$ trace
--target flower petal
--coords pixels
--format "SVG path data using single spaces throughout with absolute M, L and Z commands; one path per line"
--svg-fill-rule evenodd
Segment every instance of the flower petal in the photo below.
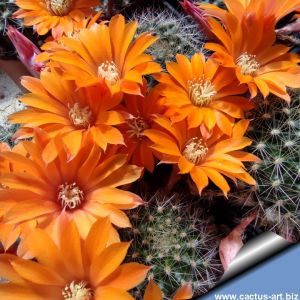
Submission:
M 146 288 L 144 296 L 144 300 L 163 300 L 163 296 L 162 292 L 157 284 L 152 280 L 148 283 L 148 284 Z
M 149 266 L 141 265 L 143 264 L 133 263 L 125 263 L 127 264 L 123 264 L 116 269 L 113 273 L 102 282 L 101 285 L 106 286 L 112 287 L 119 288 L 126 291 L 131 289 L 138 285 L 144 281 L 150 268 Z
M 64 286 L 66 285 L 66 281 L 57 273 L 53 270 L 36 262 L 21 259 L 17 259 L 11 262 L 12 266 L 21 277 L 31 282 L 42 285 L 53 285 Z
M 101 254 L 94 259 L 91 265 L 90 271 L 90 275 L 91 281 L 94 286 L 97 286 L 102 283 L 104 279 L 114 272 L 119 266 L 122 262 L 126 256 L 130 243 L 115 243 L 103 250 Z
M 107 287 L 98 287 L 95 292 L 95 300 L 119 300 L 134 300 L 134 298 L 128 293 L 127 292 L 117 288 Z

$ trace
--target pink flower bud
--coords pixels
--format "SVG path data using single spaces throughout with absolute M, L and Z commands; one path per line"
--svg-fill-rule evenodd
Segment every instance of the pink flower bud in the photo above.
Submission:
M 15 28 L 12 26 L 8 26 L 7 33 L 8 36 L 16 49 L 17 52 L 20 60 L 26 67 L 33 76 L 38 77 L 40 72 L 44 67 L 44 64 L 35 61 L 36 56 L 41 53 L 41 52 L 36 45 L 35 45 L 27 38 L 20 32 Z
M 211 27 L 208 20 L 207 15 L 204 10 L 200 8 L 193 3 L 187 0 L 184 0 L 181 4 L 182 7 L 186 13 L 192 17 L 199 26 L 201 30 L 209 39 L 215 39 L 215 37 L 211 32 Z

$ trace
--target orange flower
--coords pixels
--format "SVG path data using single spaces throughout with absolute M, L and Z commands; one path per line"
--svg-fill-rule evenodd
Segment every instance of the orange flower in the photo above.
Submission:
M 21 224 L 28 221 L 36 221 L 39 227 L 46 228 L 54 239 L 56 239 L 57 230 L 65 219 L 74 219 L 81 236 L 85 237 L 92 224 L 100 217 L 108 216 L 113 224 L 120 227 L 130 227 L 131 225 L 126 214 L 121 210 L 134 208 L 143 203 L 139 196 L 129 192 L 117 189 L 118 186 L 130 183 L 138 179 L 141 174 L 141 168 L 126 164 L 127 159 L 126 155 L 118 154 L 105 158 L 98 146 L 87 141 L 81 148 L 78 154 L 73 160 L 69 161 L 68 156 L 59 138 L 50 143 L 56 143 L 57 157 L 49 162 L 43 160 L 42 153 L 45 146 L 49 144 L 49 139 L 41 130 L 36 130 L 34 142 L 24 141 L 23 145 L 28 152 L 27 156 L 11 152 L 0 153 L 3 157 L 18 167 L 18 171 L 2 174 L 0 178 L 0 182 L 9 188 L 0 191 L 0 200 L 3 211 L 3 222 L 10 224 Z
M 148 33 L 144 33 L 132 41 L 137 29 L 137 22 L 131 22 L 125 25 L 125 18 L 121 15 L 116 15 L 110 20 L 109 24 L 103 22 L 99 24 L 94 24 L 90 29 L 83 29 L 74 37 L 63 37 L 59 40 L 66 48 L 57 51 L 50 55 L 51 59 L 50 64 L 54 62 L 59 62 L 63 67 L 68 78 L 76 80 L 78 87 L 94 85 L 104 80 L 113 92 L 120 91 L 131 94 L 140 94 L 140 86 L 142 83 L 142 75 L 160 72 L 161 68 L 158 64 L 152 61 L 152 56 L 144 53 L 145 50 L 157 40 L 157 38 Z
M 64 231 L 60 231 L 59 243 L 55 244 L 43 229 L 35 229 L 26 240 L 36 261 L 26 260 L 13 255 L 5 254 L 0 255 L 0 276 L 8 282 L 2 282 L 0 290 L 0 298 L 7 300 L 68 300 L 72 299 L 81 300 L 110 300 L 114 299 L 123 300 L 130 300 L 134 299 L 127 291 L 141 283 L 146 277 L 149 267 L 135 263 L 127 263 L 121 264 L 125 257 L 130 243 L 109 243 L 110 225 L 107 219 L 99 219 L 90 230 L 85 241 L 81 241 L 78 231 L 73 222 L 65 224 Z
M 86 16 L 89 16 L 92 12 L 91 8 L 97 6 L 100 2 L 97 0 L 16 0 L 16 4 L 21 8 L 13 15 L 17 18 L 24 18 L 24 26 L 34 26 L 39 35 L 44 35 L 51 30 L 54 38 L 58 38 L 64 34 L 71 34 L 77 27 L 81 27 L 81 23 L 84 22 Z
M 300 11 L 300 0 L 225 0 L 223 1 L 229 11 L 220 8 L 213 4 L 201 3 L 199 6 L 200 9 L 204 9 L 207 15 L 216 17 L 221 20 L 224 25 L 227 26 L 227 19 L 226 15 L 229 13 L 235 16 L 241 21 L 243 17 L 250 16 L 254 14 L 259 15 L 261 22 L 268 20 L 273 20 L 278 21 L 285 16 L 294 11 Z
M 152 143 L 143 133 L 145 129 L 150 129 L 154 123 L 153 120 L 156 114 L 162 112 L 163 107 L 161 104 L 161 99 L 156 89 L 152 88 L 149 93 L 147 90 L 147 83 L 144 79 L 141 96 L 135 95 L 125 95 L 124 100 L 124 110 L 130 114 L 130 117 L 125 124 L 120 126 L 120 129 L 124 136 L 126 146 L 122 147 L 121 152 L 128 153 L 129 161 L 133 164 L 146 168 L 148 171 L 153 172 L 155 163 L 152 149 L 149 147 Z
M 163 295 L 158 285 L 152 280 L 148 283 L 148 284 L 146 288 L 144 296 L 144 300 L 163 300 Z M 172 300 L 183 300 L 190 299 L 193 297 L 193 293 L 192 288 L 190 284 L 185 284 L 180 288 L 176 291 L 175 295 L 172 298 Z
M 78 152 L 88 136 L 92 136 L 96 144 L 105 150 L 108 144 L 124 144 L 123 137 L 119 130 L 112 126 L 125 122 L 124 115 L 114 109 L 121 101 L 123 96 L 119 93 L 112 96 L 106 86 L 102 84 L 92 87 L 77 89 L 75 83 L 71 81 L 64 80 L 60 72 L 54 69 L 51 72 L 45 71 L 41 73 L 41 80 L 30 77 L 23 77 L 22 83 L 31 93 L 23 95 L 20 100 L 29 108 L 13 114 L 9 118 L 12 123 L 20 123 L 24 125 L 17 133 L 14 137 L 24 138 L 32 135 L 33 129 L 38 126 L 47 132 L 53 137 L 58 135 L 62 135 L 62 141 L 67 148 L 70 155 L 70 159 L 74 157 Z M 44 157 L 54 154 L 46 147 Z
M 247 83 L 252 97 L 257 95 L 259 89 L 265 98 L 271 92 L 284 100 L 291 101 L 285 87 L 300 88 L 300 68 L 297 63 L 300 62 L 298 54 L 288 53 L 290 49 L 283 45 L 278 44 L 274 45 L 276 39 L 274 27 L 274 22 L 262 22 L 258 15 L 252 14 L 251 17 L 245 17 L 241 23 L 235 15 L 227 14 L 227 29 L 224 29 L 216 20 L 211 19 L 212 32 L 218 37 L 222 44 L 211 43 L 207 43 L 205 47 L 215 52 L 212 57 L 216 61 L 226 67 L 234 69 L 237 77 L 240 83 Z
M 3 223 L 3 216 L 6 210 L 10 209 L 15 203 L 10 202 L 5 202 L 1 204 L 0 213 L 0 241 L 2 245 L 4 251 L 7 251 L 16 241 L 20 236 L 22 231 L 25 234 L 33 227 L 35 226 L 35 222 L 30 221 L 25 223 L 20 226 L 16 226 L 15 224 L 9 224 Z M 6 174 L 13 171 L 21 171 L 22 169 L 17 170 L 18 166 L 16 164 L 12 165 L 12 163 L 3 157 L 0 156 L 0 178 L 2 174 Z M 17 144 L 12 150 L 9 145 L 5 143 L 0 143 L 0 153 L 3 153 L 11 151 L 21 154 L 26 154 L 25 150 L 21 144 Z M 7 186 L 3 185 L 0 179 L 0 191 L 7 188 Z M 18 251 L 20 256 L 23 254 L 22 251 Z
M 196 128 L 188 129 L 187 123 L 183 121 L 179 123 L 173 124 L 167 119 L 159 116 L 155 121 L 161 127 L 158 129 L 145 130 L 145 135 L 154 142 L 153 149 L 161 153 L 161 159 L 164 163 L 177 164 L 180 174 L 190 174 L 198 189 L 199 193 L 209 184 L 209 179 L 222 190 L 225 196 L 231 190 L 223 175 L 227 176 L 235 182 L 238 179 L 252 185 L 256 185 L 255 181 L 246 171 L 242 161 L 258 161 L 257 157 L 240 150 L 249 145 L 253 142 L 248 138 L 243 136 L 249 124 L 248 120 L 241 120 L 233 127 L 232 136 L 228 137 L 216 129 L 210 136 L 203 135 L 200 128 Z
M 216 126 L 220 128 L 226 135 L 231 135 L 232 128 L 235 118 L 244 118 L 244 111 L 253 107 L 253 104 L 247 99 L 238 95 L 244 93 L 248 88 L 244 85 L 239 85 L 232 70 L 220 67 L 210 59 L 206 61 L 203 54 L 197 53 L 190 60 L 183 55 L 177 55 L 177 62 L 171 62 L 166 64 L 169 74 L 159 74 L 154 77 L 160 82 L 161 93 L 165 98 L 165 104 L 168 108 L 166 115 L 170 117 L 173 122 L 178 122 L 187 118 L 189 128 L 197 127 L 200 125 L 205 129 L 209 131 Z

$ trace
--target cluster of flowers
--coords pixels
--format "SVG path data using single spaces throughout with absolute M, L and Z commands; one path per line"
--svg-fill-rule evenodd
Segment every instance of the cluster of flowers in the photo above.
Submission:
M 189 174 L 200 194 L 212 182 L 226 197 L 231 188 L 226 177 L 235 182 L 240 180 L 250 185 L 257 184 L 245 168 L 244 162 L 258 162 L 257 156 L 242 150 L 253 142 L 244 136 L 249 124 L 244 113 L 254 108 L 253 98 L 260 92 L 265 97 L 271 93 L 287 101 L 291 100 L 285 88 L 300 88 L 300 57 L 289 52 L 289 47 L 276 43 L 275 24 L 282 16 L 300 7 L 299 1 L 267 0 L 237 1 L 225 0 L 228 11 L 212 5 L 201 5 L 199 9 L 185 0 L 185 4 L 200 20 L 215 39 L 204 46 L 213 52 L 209 58 L 197 52 L 190 58 L 178 53 L 175 62 L 166 62 L 167 73 L 146 51 L 158 38 L 147 32 L 136 37 L 138 24 L 134 21 L 127 23 L 122 15 L 115 15 L 108 21 L 98 21 L 102 13 L 92 14 L 92 8 L 98 4 L 98 0 L 16 0 L 20 9 L 14 16 L 24 19 L 25 26 L 34 26 L 38 34 L 44 35 L 52 28 L 52 35 L 42 47 L 43 52 L 36 57 L 42 69 L 39 78 L 22 77 L 22 85 L 31 92 L 21 97 L 21 101 L 27 108 L 10 116 L 10 122 L 22 125 L 14 137 L 21 140 L 12 150 L 2 143 L 0 163 L 1 209 L 0 239 L 6 250 L 19 238 L 18 255 L 0 254 L 0 276 L 8 281 L 0 286 L 0 294 L 3 299 L 76 299 L 80 300 L 101 299 L 132 299 L 128 291 L 146 279 L 149 267 L 135 263 L 121 264 L 131 243 L 121 242 L 115 226 L 120 228 L 131 227 L 130 221 L 123 211 L 142 205 L 143 201 L 139 196 L 119 187 L 129 185 L 143 176 L 145 169 L 152 173 L 157 162 L 173 165 L 174 173 Z M 145 292 L 145 299 L 161 299 L 162 295 L 155 283 L 151 281 Z M 191 295 L 191 286 L 185 285 L 175 294 L 174 299 L 188 299 Z M 147 81 L 148 74 L 159 83 L 151 86 Z

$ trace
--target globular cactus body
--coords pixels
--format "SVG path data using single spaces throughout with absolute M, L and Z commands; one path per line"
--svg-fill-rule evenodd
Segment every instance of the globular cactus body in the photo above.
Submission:
M 266 224 L 271 224 L 271 227 L 278 233 L 289 239 L 294 239 L 299 237 L 300 229 L 300 96 L 299 92 L 294 92 L 291 104 L 287 104 L 280 100 L 272 98 L 261 102 L 258 107 L 253 116 L 252 130 L 248 134 L 254 141 L 251 151 L 262 159 L 261 163 L 255 164 L 251 166 L 252 174 L 257 180 L 257 188 L 255 192 L 258 200 L 262 218 Z
M 133 226 L 132 232 L 128 238 L 133 240 L 130 256 L 127 258 L 153 266 L 149 273 L 149 279 L 154 279 L 159 285 L 167 299 L 183 284 L 188 282 L 192 284 L 195 295 L 199 295 L 205 292 L 214 285 L 216 280 L 216 275 L 221 272 L 220 263 L 217 257 L 216 237 L 207 230 L 207 225 L 204 221 L 200 221 L 191 211 L 178 204 L 178 194 L 168 199 L 155 195 L 145 207 L 137 210 L 130 215 Z M 141 286 L 140 290 L 137 290 L 137 294 L 141 294 L 145 286 Z
M 138 21 L 139 25 L 137 34 L 145 32 L 149 32 L 153 33 L 159 37 L 159 39 L 154 45 L 149 48 L 148 53 L 154 56 L 157 62 L 163 64 L 167 61 L 172 61 L 176 59 L 176 54 L 184 54 L 188 56 L 192 56 L 196 52 L 202 51 L 204 40 L 204 38 L 201 34 L 197 25 L 188 17 L 177 13 L 177 14 L 167 9 L 162 11 L 148 10 L 141 12 L 136 12 L 132 19 Z

